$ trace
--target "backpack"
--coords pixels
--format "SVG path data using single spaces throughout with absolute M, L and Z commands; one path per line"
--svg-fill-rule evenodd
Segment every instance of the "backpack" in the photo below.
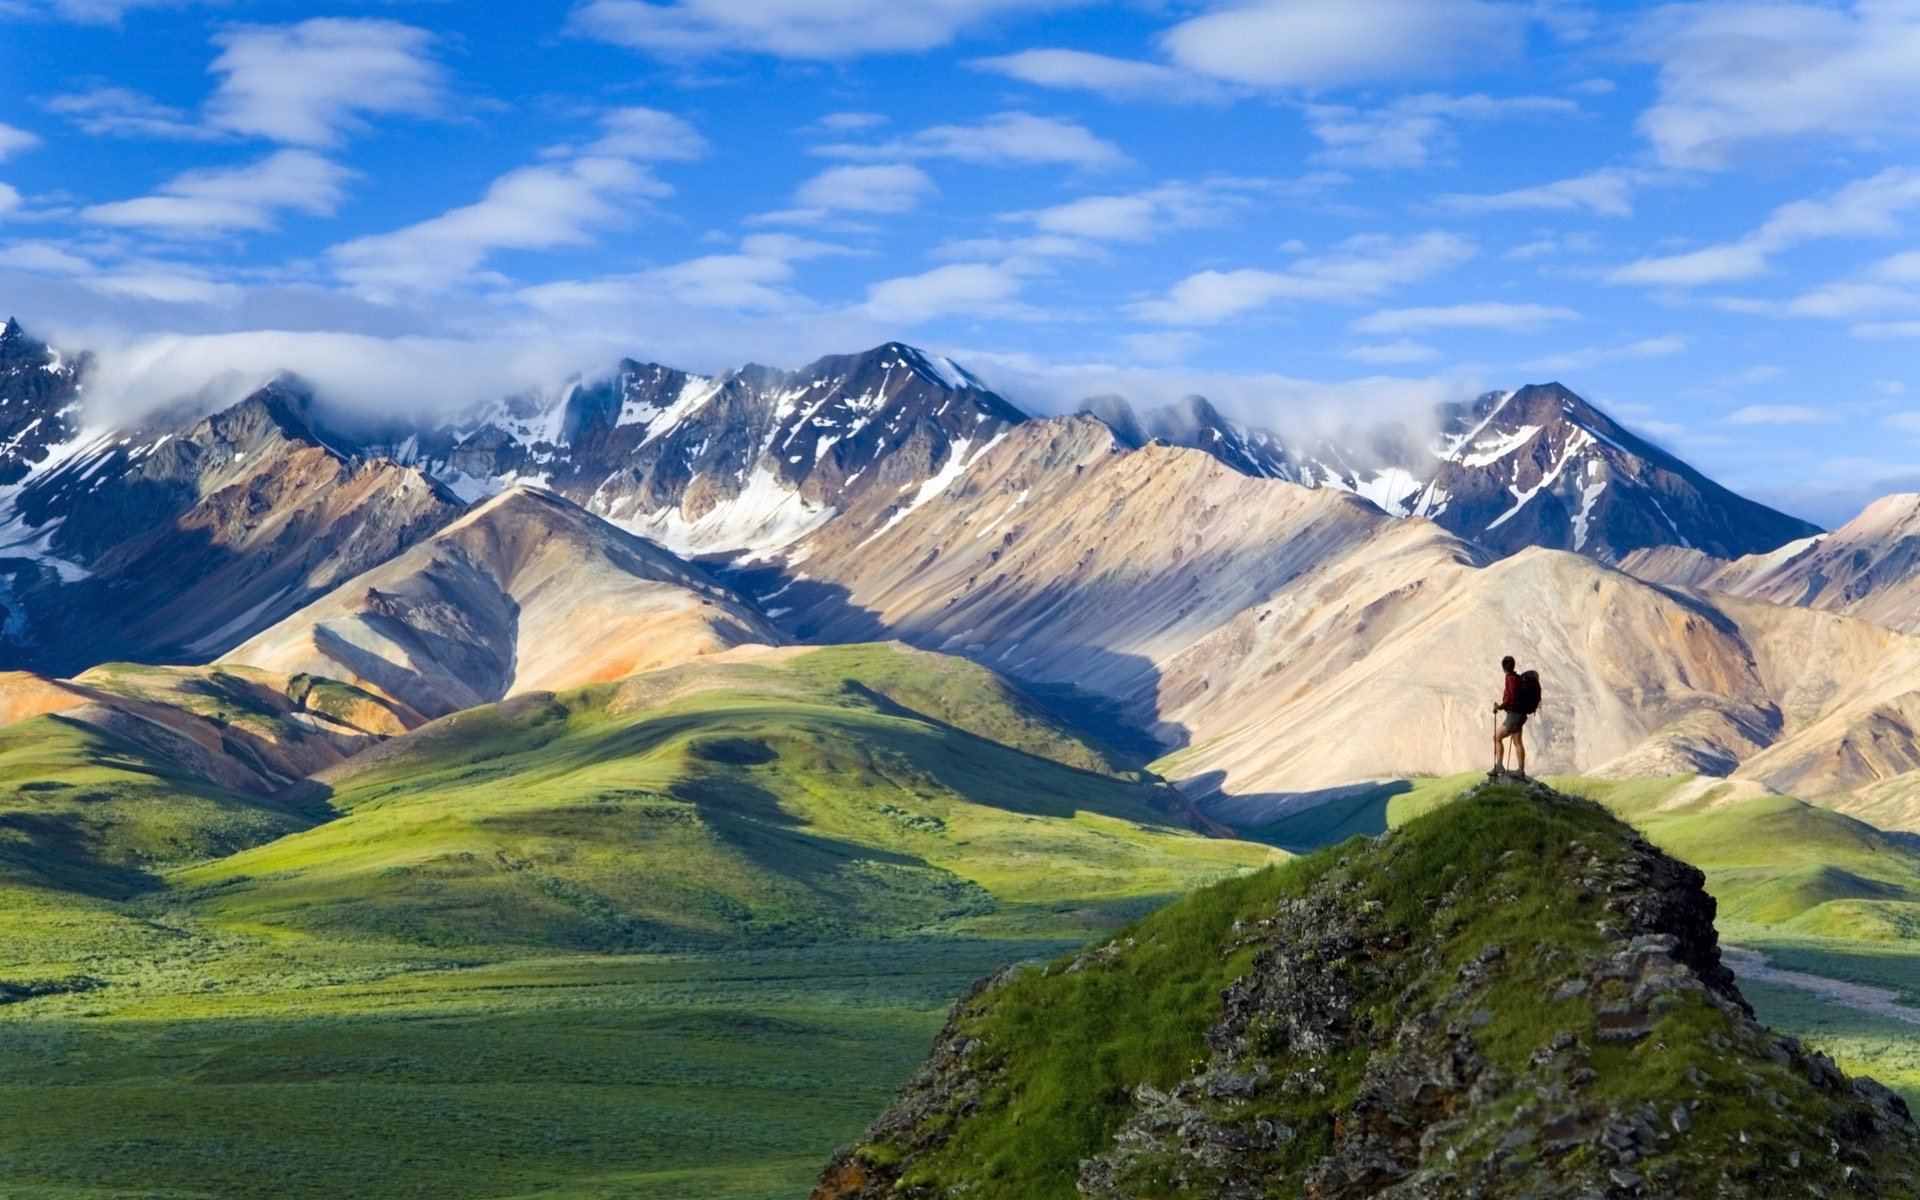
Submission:
M 1525 715 L 1531 715 L 1538 711 L 1542 699 L 1542 691 L 1540 677 L 1536 670 L 1530 669 L 1520 674 L 1512 710 Z

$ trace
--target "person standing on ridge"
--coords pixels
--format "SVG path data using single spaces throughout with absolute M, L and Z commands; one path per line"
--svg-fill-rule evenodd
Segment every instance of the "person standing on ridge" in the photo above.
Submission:
M 1515 658 L 1507 656 L 1500 661 L 1505 676 L 1502 699 L 1494 704 L 1495 714 L 1505 714 L 1497 720 L 1494 742 L 1496 761 L 1489 775 L 1494 778 L 1508 773 L 1506 767 L 1506 749 L 1508 741 L 1512 742 L 1516 757 L 1516 770 L 1511 773 L 1516 778 L 1526 781 L 1526 753 L 1523 730 L 1529 718 L 1539 708 L 1541 691 L 1538 673 L 1532 670 L 1517 674 Z

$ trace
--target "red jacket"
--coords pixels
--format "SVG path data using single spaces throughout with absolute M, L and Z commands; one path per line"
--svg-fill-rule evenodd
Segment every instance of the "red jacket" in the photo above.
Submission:
M 1505 674 L 1504 692 L 1497 708 L 1503 711 L 1509 710 L 1515 701 L 1520 677 L 1517 672 L 1510 671 Z

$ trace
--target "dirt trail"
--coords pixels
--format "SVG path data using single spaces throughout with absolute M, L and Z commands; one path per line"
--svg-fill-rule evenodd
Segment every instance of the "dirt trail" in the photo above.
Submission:
M 1824 1000 L 1870 1014 L 1920 1025 L 1920 1010 L 1898 1002 L 1899 992 L 1892 990 L 1773 967 L 1761 952 L 1732 946 L 1722 946 L 1722 959 L 1739 977 L 1782 984 L 1810 992 Z

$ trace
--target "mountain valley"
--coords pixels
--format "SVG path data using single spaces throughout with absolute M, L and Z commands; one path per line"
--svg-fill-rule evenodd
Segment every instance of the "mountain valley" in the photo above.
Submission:
M 1406 1171 L 1325 1183 L 1371 1154 L 1352 1131 L 1380 1116 L 1354 1088 L 1405 1065 L 1306 1022 L 1286 1036 L 1321 1040 L 1343 1109 L 1208 1090 L 1258 1061 L 1276 1081 L 1312 1067 L 1208 1009 L 1296 940 L 1380 945 L 1360 1006 L 1419 1000 L 1416 1058 L 1459 1023 L 1496 1070 L 1556 1088 L 1570 1114 L 1516 1117 L 1493 1076 L 1459 1079 L 1517 1126 L 1575 1126 L 1583 1145 L 1651 1105 L 1668 1136 L 1620 1169 L 1690 1187 L 1739 1120 L 1772 1151 L 1820 1155 L 1787 1124 L 1849 1131 L 1859 1155 L 1820 1160 L 1806 1179 L 1896 1178 L 1917 1150 L 1898 1095 L 1848 1078 L 1865 1070 L 1920 1103 L 1920 1040 L 1900 1023 L 1722 970 L 1717 950 L 1637 963 L 1677 996 L 1656 1040 L 1604 1038 L 1609 966 L 1646 936 L 1726 941 L 1783 969 L 1920 998 L 1920 631 L 1912 497 L 1889 497 L 1830 534 L 1733 494 L 1556 383 L 1442 407 L 1427 431 L 1265 431 L 1191 396 L 1157 408 L 1108 395 L 1058 415 L 1027 413 L 961 364 L 896 342 L 789 371 L 753 366 L 701 376 L 636 361 L 446 415 L 377 415 L 281 374 L 227 404 L 193 398 L 121 423 L 88 408 L 89 354 L 43 346 L 10 321 L 0 342 L 0 783 L 0 1154 L 31 1197 L 251 1195 L 269 1171 L 281 1196 L 736 1197 L 881 1194 L 873 1188 L 1036 1178 L 1107 1196 L 1254 1188 L 1167 1131 L 1192 1106 L 1217 1140 L 1278 1122 L 1292 1135 L 1260 1150 L 1274 1178 L 1364 1189 L 1450 1187 L 1424 1142 L 1383 1149 Z M 1017 1133 L 986 1109 L 936 1136 L 924 1122 L 969 1021 L 991 1029 L 999 1083 L 1057 1115 Z M 1502 653 L 1546 678 L 1528 763 L 1554 790 L 1481 788 Z M 1630 865 L 1644 917 L 1583 942 L 1552 979 L 1485 963 L 1534 961 L 1528 940 L 1596 915 L 1579 874 Z M 1140 1026 L 1111 1062 L 1035 1058 L 1026 1013 L 1087 1013 L 1091 997 Z M 1579 1041 L 1536 1062 L 1524 1001 L 1571 970 L 1598 990 L 1548 1006 Z M 1767 1081 L 1683 1138 L 1671 1109 L 1702 1097 L 1686 1066 Z M 918 1081 L 859 1148 L 826 1164 L 914 1073 L 955 997 L 983 977 Z M 1570 837 L 1597 855 L 1525 881 L 1500 864 Z M 1445 873 L 1483 859 L 1536 929 Z M 1533 1153 L 1534 1179 L 1608 1186 L 1584 1166 Z M 1471 1158 L 1505 1135 L 1482 1119 L 1443 1134 Z M 1336 928 L 1305 921 L 1366 900 L 1391 915 Z M 1694 1054 L 1710 1033 L 1738 1047 L 1725 1065 Z M 1114 1074 L 1099 1095 L 1057 1089 L 1090 1071 Z M 119 1112 L 150 1114 L 142 1140 L 113 1133 Z M 1294 1002 L 1247 993 L 1265 1021 Z

